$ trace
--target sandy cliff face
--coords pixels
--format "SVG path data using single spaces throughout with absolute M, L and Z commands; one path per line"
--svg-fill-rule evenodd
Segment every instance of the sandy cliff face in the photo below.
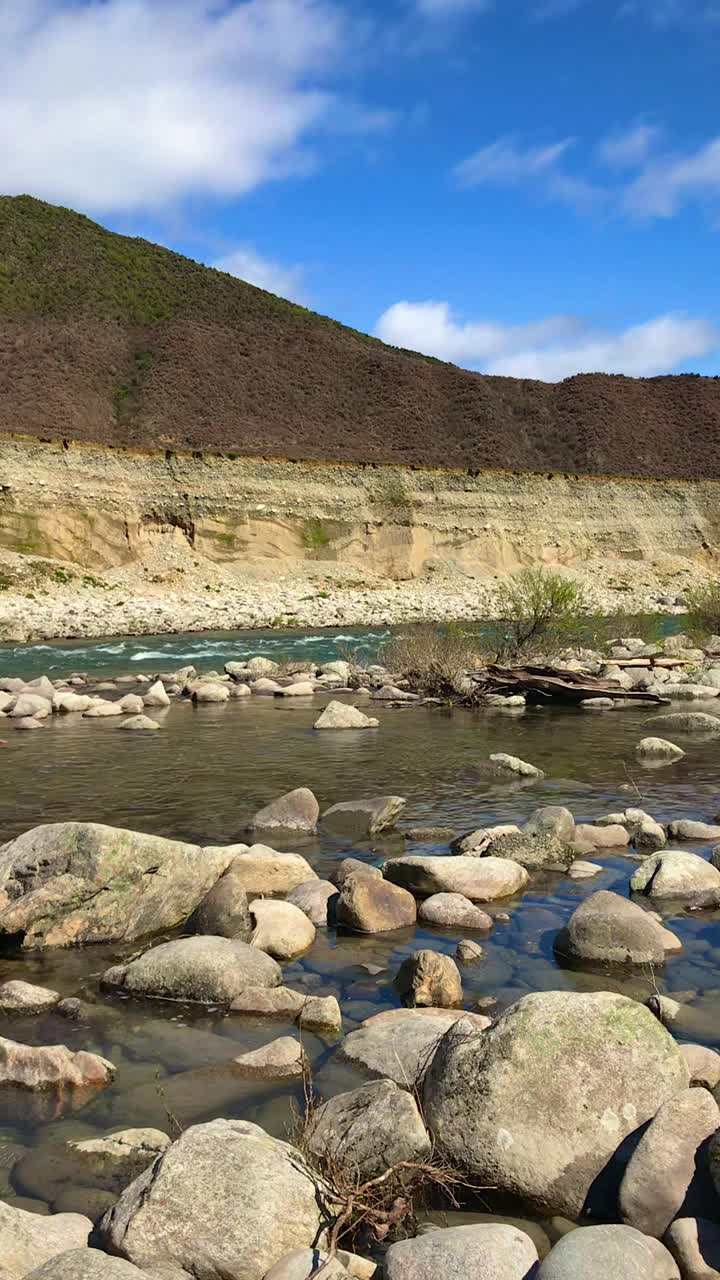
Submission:
M 262 566 L 271 563 L 333 561 L 397 579 L 411 578 L 438 567 L 480 574 L 508 571 L 530 563 L 576 564 L 597 558 L 655 561 L 669 555 L 708 560 L 720 545 L 720 481 L 659 481 L 513 473 L 289 462 L 207 455 L 134 452 L 96 446 L 64 445 L 7 437 L 0 441 L 0 546 L 22 553 L 55 557 L 95 571 L 133 562 L 154 538 L 171 530 L 210 561 Z

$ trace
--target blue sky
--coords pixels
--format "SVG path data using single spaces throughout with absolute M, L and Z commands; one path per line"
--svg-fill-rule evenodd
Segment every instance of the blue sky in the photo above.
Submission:
M 116 230 L 145 235 L 401 345 L 416 347 L 475 369 L 552 380 L 593 368 L 642 375 L 683 369 L 720 373 L 720 306 L 717 283 L 720 224 L 720 0 L 0 0 L 0 171 L 6 192 L 27 192 L 82 210 Z

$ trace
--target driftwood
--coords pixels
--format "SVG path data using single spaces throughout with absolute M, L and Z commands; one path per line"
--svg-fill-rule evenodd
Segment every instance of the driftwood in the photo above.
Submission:
M 508 695 L 523 694 L 529 704 L 544 704 L 554 700 L 570 703 L 578 703 L 591 698 L 605 697 L 618 700 L 633 700 L 657 704 L 667 704 L 669 700 L 644 690 L 624 690 L 607 680 L 559 667 L 530 665 L 516 668 L 506 668 L 495 665 L 490 665 L 480 672 L 468 674 L 475 684 L 475 690 L 471 697 L 474 701 L 478 695 L 497 694 Z

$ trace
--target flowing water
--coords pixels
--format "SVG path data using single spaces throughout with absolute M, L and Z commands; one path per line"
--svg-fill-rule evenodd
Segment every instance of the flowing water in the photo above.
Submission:
M 686 757 L 664 769 L 640 767 L 633 745 L 650 731 L 654 711 L 640 707 L 593 715 L 572 709 L 452 711 L 437 707 L 389 708 L 372 704 L 381 722 L 378 731 L 318 734 L 311 728 L 322 700 L 251 698 L 213 707 L 180 702 L 156 714 L 162 726 L 157 734 L 118 733 L 117 722 L 56 715 L 38 734 L 8 733 L 0 758 L 0 842 L 42 822 L 91 820 L 201 843 L 231 843 L 242 839 L 247 817 L 272 798 L 301 784 L 315 791 L 322 808 L 341 800 L 392 792 L 408 798 L 401 826 L 445 825 L 459 832 L 500 822 L 521 822 L 540 804 L 566 804 L 580 822 L 638 803 L 662 822 L 681 816 L 712 819 L 720 808 L 720 739 L 686 744 Z M 288 1024 L 197 1008 L 114 998 L 98 992 L 98 976 L 138 944 L 2 956 L 0 979 L 23 978 L 93 1002 L 93 1014 L 78 1023 L 53 1015 L 9 1020 L 3 1033 L 31 1044 L 61 1043 L 102 1053 L 118 1067 L 113 1085 L 91 1098 L 0 1094 L 0 1140 L 42 1151 L 63 1138 L 95 1136 L 112 1129 L 150 1125 L 167 1131 L 218 1115 L 252 1118 L 276 1134 L 285 1133 L 298 1087 L 239 1079 L 229 1064 L 235 1055 L 293 1031 Z M 602 871 L 591 880 L 575 881 L 557 874 L 535 875 L 523 896 L 491 907 L 510 916 L 478 939 L 486 950 L 481 962 L 461 968 L 467 1009 L 488 994 L 503 1008 L 524 993 L 542 989 L 614 989 L 644 1000 L 654 989 L 681 994 L 687 1007 L 675 1029 L 679 1037 L 720 1046 L 720 914 L 685 915 L 677 904 L 664 912 L 685 946 L 659 973 L 563 969 L 553 954 L 553 938 L 582 897 L 603 887 L 626 893 L 634 858 L 599 854 Z M 452 953 L 466 931 L 419 927 L 399 933 L 357 938 L 322 929 L 309 953 L 283 968 L 287 985 L 339 997 L 346 1034 L 372 1013 L 399 1005 L 391 980 L 403 958 L 422 945 Z M 272 844 L 302 853 L 323 878 L 348 854 L 374 862 L 400 852 L 446 853 L 447 845 L 413 844 L 394 832 L 358 846 L 331 837 L 274 838 Z M 363 1075 L 336 1055 L 337 1040 L 303 1036 L 321 1090 L 327 1093 L 361 1084 Z M 492 751 L 508 751 L 543 768 L 546 780 L 531 786 L 496 785 L 483 778 L 476 766 Z M 42 1173 L 19 1187 L 0 1169 L 0 1196 L 40 1212 L 59 1201 L 45 1160 Z M 161 663 L 175 666 L 183 653 L 192 662 L 191 641 L 176 638 Z M 127 668 L 132 655 L 125 647 L 112 664 L 114 672 Z M 235 638 L 227 656 L 244 651 Z M 268 648 L 254 636 L 252 651 Z M 701 845 L 682 846 L 708 855 Z M 304 650 L 317 657 L 317 642 Z

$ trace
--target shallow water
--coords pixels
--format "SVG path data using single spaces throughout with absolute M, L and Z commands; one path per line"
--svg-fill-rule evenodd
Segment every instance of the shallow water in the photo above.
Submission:
M 92 820 L 202 843 L 231 843 L 242 838 L 246 819 L 268 800 L 298 785 L 312 787 L 323 808 L 339 800 L 390 792 L 408 797 L 401 826 L 446 825 L 462 831 L 503 821 L 521 822 L 540 804 L 566 804 L 580 821 L 639 803 L 661 821 L 683 816 L 713 818 L 720 808 L 718 777 L 720 741 L 686 743 L 687 755 L 669 767 L 649 770 L 636 763 L 633 744 L 650 731 L 653 712 L 641 707 L 594 715 L 571 709 L 465 711 L 423 707 L 392 709 L 372 703 L 381 725 L 377 732 L 316 734 L 312 728 L 322 698 L 289 700 L 253 697 L 216 707 L 177 703 L 157 715 L 163 729 L 155 735 L 118 733 L 116 722 L 57 715 L 37 734 L 9 733 L 1 757 L 0 842 L 44 821 Z M 150 1125 L 167 1130 L 219 1115 L 253 1118 L 276 1134 L 285 1134 L 299 1089 L 239 1079 L 228 1064 L 234 1055 L 292 1031 L 288 1024 L 159 1003 L 114 999 L 98 993 L 98 975 L 138 944 L 2 957 L 0 981 L 17 976 L 96 1003 L 96 1014 L 80 1025 L 55 1016 L 9 1020 L 2 1032 L 22 1041 L 96 1050 L 117 1065 L 114 1085 L 74 1109 L 55 1100 L 0 1093 L 0 1140 L 41 1148 L 64 1137 L 97 1135 L 113 1128 Z M 486 951 L 479 964 L 462 967 L 466 1007 L 473 1008 L 481 995 L 494 995 L 501 1009 L 524 993 L 544 989 L 614 989 L 644 1000 L 655 989 L 688 994 L 688 1011 L 675 1029 L 679 1037 L 720 1045 L 720 912 L 688 916 L 679 910 L 666 912 L 685 949 L 658 973 L 560 969 L 552 951 L 554 936 L 582 897 L 603 887 L 625 892 L 635 862 L 631 857 L 595 855 L 604 870 L 590 881 L 576 881 L 557 875 L 535 876 L 524 895 L 491 908 L 509 913 L 511 920 L 478 937 Z M 320 929 L 311 952 L 283 969 L 286 983 L 320 994 L 338 994 L 346 1033 L 373 1012 L 399 1005 L 391 980 L 402 958 L 422 945 L 452 952 L 466 931 L 419 928 L 359 939 Z M 443 852 L 446 846 L 408 846 L 398 832 L 369 845 L 312 837 L 272 840 L 275 845 L 300 851 L 324 877 L 344 855 L 376 861 L 401 851 Z M 320 1087 L 327 1093 L 362 1083 L 363 1075 L 335 1055 L 336 1041 L 303 1035 Z M 488 784 L 476 766 L 491 752 L 505 750 L 543 768 L 546 781 L 528 787 Z M 43 1208 L 42 1188 L 12 1186 L 0 1167 L 0 1194 L 25 1207 Z M 373 977 L 362 965 L 382 969 Z

